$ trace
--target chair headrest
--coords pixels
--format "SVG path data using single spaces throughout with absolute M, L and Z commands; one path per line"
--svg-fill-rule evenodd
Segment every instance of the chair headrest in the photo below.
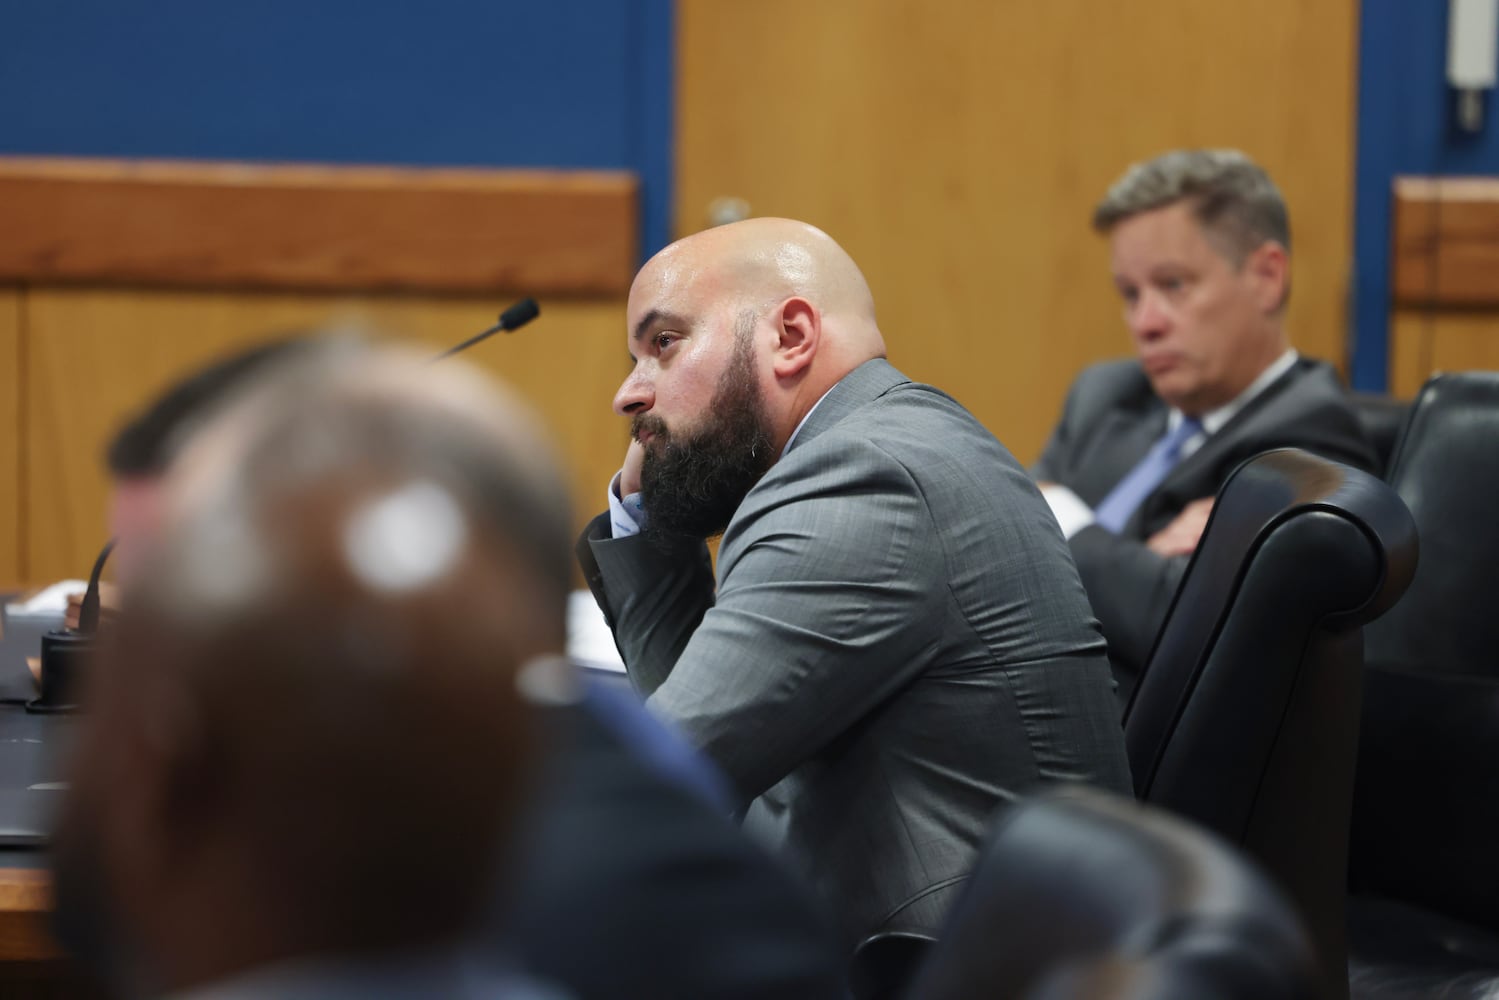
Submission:
M 910 996 L 937 1000 L 962 996 L 1069 997 L 1301 997 L 1313 995 L 1317 973 L 1310 946 L 1296 915 L 1277 890 L 1231 847 L 1185 822 L 1135 802 L 1090 789 L 1076 788 L 1048 793 L 1016 804 L 1003 815 Z

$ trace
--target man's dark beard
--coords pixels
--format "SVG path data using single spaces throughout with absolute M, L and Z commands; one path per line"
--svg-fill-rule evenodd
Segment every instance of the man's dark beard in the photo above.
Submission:
M 755 376 L 747 342 L 742 342 L 719 384 L 701 425 L 690 433 L 674 436 L 660 419 L 649 414 L 638 415 L 632 423 L 632 435 L 647 431 L 653 436 L 646 449 L 641 473 L 642 501 L 647 517 L 647 533 L 658 536 L 677 535 L 706 538 L 722 533 L 744 497 L 773 464 L 772 445 L 764 417 L 762 396 Z

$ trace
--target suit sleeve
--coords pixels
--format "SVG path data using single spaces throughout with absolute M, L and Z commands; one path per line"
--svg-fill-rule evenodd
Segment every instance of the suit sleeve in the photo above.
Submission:
M 632 682 L 641 694 L 649 696 L 661 685 L 714 600 L 714 579 L 706 543 L 692 538 L 663 539 L 642 534 L 613 540 L 607 512 L 590 523 L 576 550 L 586 579 L 610 627 Z
M 636 574 L 634 584 L 653 596 L 621 611 L 615 623 L 617 639 L 631 671 L 672 663 L 649 700 L 650 708 L 677 724 L 729 776 L 741 807 L 793 770 L 920 672 L 937 641 L 944 588 L 939 585 L 940 543 L 924 500 L 906 469 L 868 442 L 859 442 L 820 472 L 775 483 L 774 500 L 750 497 L 720 549 L 720 585 L 715 604 L 705 610 L 678 656 L 673 648 L 681 621 L 666 629 L 650 617 L 667 611 L 646 575 Z
M 1096 525 L 1082 529 L 1069 542 L 1078 571 L 1108 642 L 1111 658 L 1131 669 L 1138 676 L 1147 659 L 1189 561 L 1190 556 L 1164 558 L 1151 551 L 1143 542 L 1114 534 Z

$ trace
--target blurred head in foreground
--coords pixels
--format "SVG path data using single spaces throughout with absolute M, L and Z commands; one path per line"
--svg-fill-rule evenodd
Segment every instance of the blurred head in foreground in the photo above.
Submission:
M 496 857 L 519 801 L 531 724 L 516 682 L 541 679 L 564 645 L 571 523 L 560 477 L 528 412 L 462 364 L 429 365 L 418 355 L 346 341 L 320 341 L 263 374 L 196 433 L 163 476 L 159 519 L 122 578 L 122 618 L 88 689 L 55 856 L 58 920 L 65 939 L 119 982 L 162 992 L 207 984 L 280 960 L 412 950 L 458 937 L 491 898 Z
M 141 409 L 131 414 L 116 432 L 106 449 L 105 460 L 110 479 L 108 514 L 110 535 L 118 541 L 111 565 L 116 571 L 128 569 L 141 540 L 155 529 L 161 519 L 162 478 L 192 435 L 241 392 L 270 376 L 281 366 L 328 350 L 329 339 L 301 334 L 261 342 L 220 358 L 175 383 Z

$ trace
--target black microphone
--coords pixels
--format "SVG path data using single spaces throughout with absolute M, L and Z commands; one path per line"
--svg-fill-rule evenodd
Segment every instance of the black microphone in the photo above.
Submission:
M 91 635 L 97 631 L 101 611 L 100 580 L 103 568 L 118 540 L 112 538 L 105 545 L 96 559 L 81 605 L 77 632 L 83 635 Z
M 501 313 L 497 324 L 451 348 L 436 356 L 433 360 L 439 360 L 463 351 L 498 332 L 512 332 L 537 317 L 540 311 L 536 300 L 528 297 L 512 305 Z
M 28 712 L 40 714 L 66 713 L 74 710 L 77 690 L 96 650 L 96 637 L 101 611 L 100 580 L 104 566 L 116 543 L 112 538 L 104 547 L 96 559 L 81 606 L 78 628 L 74 630 L 62 629 L 47 632 L 41 640 L 41 686 L 39 696 L 25 704 Z

